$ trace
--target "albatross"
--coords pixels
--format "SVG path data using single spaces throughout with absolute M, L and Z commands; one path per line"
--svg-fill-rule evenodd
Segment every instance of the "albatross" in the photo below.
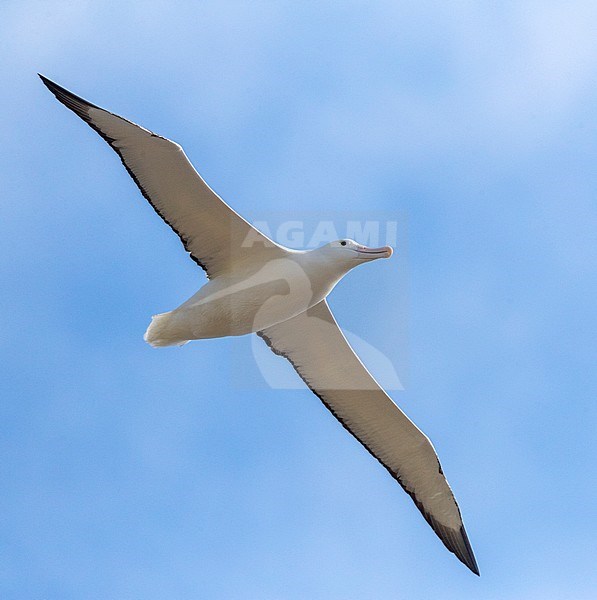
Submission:
M 205 182 L 189 161 L 180 145 L 172 141 L 89 102 L 40 75 L 42 81 L 58 100 L 92 127 L 116 152 L 141 192 L 158 214 L 178 235 L 190 257 L 205 271 L 208 281 L 198 292 L 176 309 L 153 317 L 143 339 L 154 347 L 181 345 L 193 340 L 256 333 L 277 354 L 288 360 L 305 383 L 339 421 L 387 470 L 406 492 L 445 546 L 474 573 L 479 575 L 479 570 L 465 530 L 459 508 L 431 442 L 399 408 L 368 371 L 350 346 L 334 318 L 326 299 L 339 280 L 356 266 L 393 255 L 391 247 L 369 248 L 349 239 L 338 240 L 313 250 L 297 251 L 281 246 L 259 231 L 226 204 Z

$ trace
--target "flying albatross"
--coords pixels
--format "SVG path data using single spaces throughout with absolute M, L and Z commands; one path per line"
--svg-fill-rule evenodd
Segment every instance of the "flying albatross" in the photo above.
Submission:
M 305 383 L 341 423 L 389 472 L 410 496 L 426 520 L 449 550 L 478 576 L 479 570 L 463 524 L 459 508 L 430 441 L 397 406 L 370 374 L 349 345 L 327 304 L 326 297 L 345 274 L 362 263 L 392 256 L 391 247 L 369 248 L 348 239 L 339 240 L 310 251 L 295 251 L 277 244 L 244 220 L 209 187 L 193 167 L 178 144 L 90 103 L 41 75 L 43 82 L 57 99 L 92 127 L 116 152 L 143 195 L 155 210 L 180 238 L 191 258 L 204 269 L 209 280 L 197 293 L 175 310 L 152 317 L 144 339 L 153 346 L 181 345 L 191 340 L 255 333 L 263 339 L 273 352 L 287 359 Z

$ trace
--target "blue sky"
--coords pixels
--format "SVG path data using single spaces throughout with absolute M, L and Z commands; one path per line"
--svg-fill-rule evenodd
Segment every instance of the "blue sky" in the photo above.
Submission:
M 0 596 L 4 599 L 382 599 L 587 599 L 595 597 L 595 340 L 597 145 L 597 4 L 589 1 L 304 3 L 276 2 L 33 2 L 4 1 L 0 7 L 3 157 L 0 166 L 3 197 L 0 239 L 2 401 L 0 405 Z M 205 281 L 175 237 L 146 204 L 108 146 L 48 93 L 35 74 L 39 71 L 86 98 L 181 143 L 199 171 L 226 200 L 251 221 L 332 214 L 340 220 L 366 214 L 401 222 L 396 257 L 355 271 L 335 289 L 330 301 L 340 323 L 389 357 L 406 387 L 392 396 L 433 441 L 461 507 L 483 576 L 476 578 L 443 548 L 403 491 L 306 390 L 271 390 L 259 379 L 248 341 L 214 340 L 154 351 L 141 338 L 152 314 L 176 307 Z

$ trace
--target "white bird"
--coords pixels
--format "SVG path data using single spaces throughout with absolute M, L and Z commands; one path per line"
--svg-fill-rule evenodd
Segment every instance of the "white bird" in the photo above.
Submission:
M 204 269 L 209 280 L 196 294 L 175 310 L 153 317 L 144 339 L 153 346 L 181 345 L 190 340 L 257 333 L 275 353 L 286 358 L 306 384 L 350 433 L 384 466 L 410 496 L 427 521 L 448 549 L 478 576 L 479 571 L 458 507 L 431 442 L 397 406 L 370 374 L 351 348 L 331 313 L 326 298 L 341 278 L 355 266 L 380 258 L 390 258 L 391 247 L 368 248 L 350 240 L 339 240 L 312 251 L 295 251 L 279 245 L 254 228 L 213 192 L 196 171 L 178 144 L 90 103 L 40 75 L 43 82 L 59 101 L 74 112 L 103 137 L 115 151 L 144 196 L 160 216 L 177 234 L 193 260 Z

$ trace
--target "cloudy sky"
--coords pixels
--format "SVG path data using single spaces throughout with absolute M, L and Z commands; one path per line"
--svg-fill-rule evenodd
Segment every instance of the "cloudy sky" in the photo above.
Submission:
M 0 433 L 0 596 L 4 599 L 370 599 L 583 600 L 595 597 L 595 449 L 597 243 L 597 5 L 594 1 L 414 2 L 73 2 L 6 0 L 0 4 L 1 139 L 0 306 L 2 315 Z M 392 367 L 405 389 L 392 392 L 395 400 L 433 440 L 458 500 L 483 575 L 478 579 L 446 551 L 401 489 L 295 378 L 287 390 L 268 387 L 250 339 L 195 342 L 182 348 L 154 350 L 141 340 L 151 315 L 176 307 L 205 282 L 174 236 L 145 202 L 107 144 L 50 95 L 35 74 L 42 73 L 92 101 L 179 142 L 211 186 L 249 220 L 270 223 L 275 237 L 281 223 L 299 219 L 307 242 L 319 220 L 332 220 L 339 229 L 356 218 L 398 223 L 395 258 L 358 269 L 337 287 L 330 301 L 340 323 L 386 360 L 368 363 L 390 379 Z M 285 364 L 276 360 L 265 368 L 275 375 Z

